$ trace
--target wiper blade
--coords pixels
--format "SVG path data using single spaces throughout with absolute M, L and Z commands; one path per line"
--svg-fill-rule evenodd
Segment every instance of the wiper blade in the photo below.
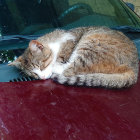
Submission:
M 28 41 L 33 40 L 39 37 L 40 36 L 42 35 L 8 35 L 6 36 L 1 36 L 0 39 L 0 45 L 8 44 L 11 43 L 15 43 Z
M 35 39 L 41 35 L 8 35 L 6 36 L 2 36 L 0 37 L 0 41 L 14 40 L 31 40 Z
M 0 45 L 5 45 L 13 43 L 23 43 L 23 42 L 32 40 L 36 39 L 42 35 L 43 34 L 38 34 L 40 35 L 13 35 L 1 36 L 0 39 Z M 112 29 L 118 30 L 123 32 L 124 33 L 133 33 L 131 32 L 135 33 L 138 32 L 136 33 L 140 33 L 140 28 L 136 28 L 129 26 L 118 26 L 116 27 L 112 27 Z
M 136 33 L 134 32 L 140 33 L 140 28 L 136 28 L 129 26 L 119 26 L 111 28 L 117 30 L 124 32 L 122 33 L 130 33 L 128 32 Z

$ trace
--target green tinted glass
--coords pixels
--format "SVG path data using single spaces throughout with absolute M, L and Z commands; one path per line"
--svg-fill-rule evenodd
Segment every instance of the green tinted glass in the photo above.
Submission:
M 67 28 L 71 28 L 79 26 L 85 26 L 98 25 L 96 26 L 102 25 L 112 27 L 119 26 L 123 26 L 125 25 L 140 28 L 140 20 L 138 16 L 131 10 L 125 5 L 125 3 L 119 0 L 2 0 L 0 4 L 0 34 L 2 35 L 19 34 L 38 34 L 42 31 L 49 29 L 52 29 L 60 27 Z

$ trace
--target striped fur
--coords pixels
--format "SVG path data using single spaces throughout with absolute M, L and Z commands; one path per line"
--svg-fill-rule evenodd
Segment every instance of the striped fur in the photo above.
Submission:
M 128 71 L 122 74 L 110 74 L 96 73 L 92 74 L 78 75 L 73 76 L 69 77 L 63 76 L 65 75 L 53 74 L 51 78 L 55 81 L 60 83 L 61 84 L 72 85 L 83 86 L 96 87 L 98 86 L 110 88 L 119 88 L 128 87 L 135 83 L 136 83 L 137 79 L 136 76 L 134 79 L 134 73 L 132 71 Z
M 137 50 L 133 42 L 121 32 L 112 30 L 106 27 L 79 27 L 81 28 L 72 29 L 67 31 L 65 30 L 56 30 L 37 39 L 29 43 L 29 47 L 25 51 L 23 55 L 22 55 L 16 60 L 10 64 L 15 66 L 23 70 L 27 74 L 38 79 L 48 79 L 50 78 L 62 84 L 74 85 L 83 86 L 91 86 L 89 87 L 100 86 L 110 88 L 117 88 L 128 87 L 136 83 L 138 75 L 139 68 L 138 63 L 139 63 Z

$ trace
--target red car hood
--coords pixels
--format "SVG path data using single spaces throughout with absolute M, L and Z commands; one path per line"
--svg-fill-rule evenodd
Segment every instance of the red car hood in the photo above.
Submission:
M 140 76 L 137 84 L 129 88 L 125 89 L 114 89 L 94 88 L 78 87 L 66 86 L 55 83 L 51 80 L 41 81 L 21 82 L 9 83 L 0 83 L 0 138 L 4 140 L 104 140 L 136 140 L 140 139 Z

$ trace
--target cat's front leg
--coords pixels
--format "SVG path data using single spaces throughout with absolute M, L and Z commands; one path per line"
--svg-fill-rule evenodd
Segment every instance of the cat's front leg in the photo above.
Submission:
M 75 69 L 76 69 L 74 65 L 74 63 L 72 63 L 68 65 L 65 69 L 63 73 L 64 76 L 69 77 L 76 75 Z
M 56 62 L 53 67 L 53 68 L 52 72 L 60 75 L 64 73 L 64 71 L 68 68 L 70 64 L 68 62 L 63 64 L 63 63 Z
M 71 55 L 76 44 L 76 42 L 72 40 L 68 40 L 68 41 L 62 44 L 61 47 L 61 48 L 58 54 L 57 61 L 57 62 L 62 63 L 66 63 L 69 59 Z
M 64 64 L 58 62 L 54 64 L 52 72 L 58 74 L 62 75 L 61 74 L 63 73 L 64 69 Z
M 57 74 L 62 75 L 62 74 L 67 77 L 75 75 L 74 71 L 74 67 L 73 64 L 71 64 L 67 62 L 67 63 L 64 64 L 60 63 L 56 63 L 53 68 L 53 73 Z

